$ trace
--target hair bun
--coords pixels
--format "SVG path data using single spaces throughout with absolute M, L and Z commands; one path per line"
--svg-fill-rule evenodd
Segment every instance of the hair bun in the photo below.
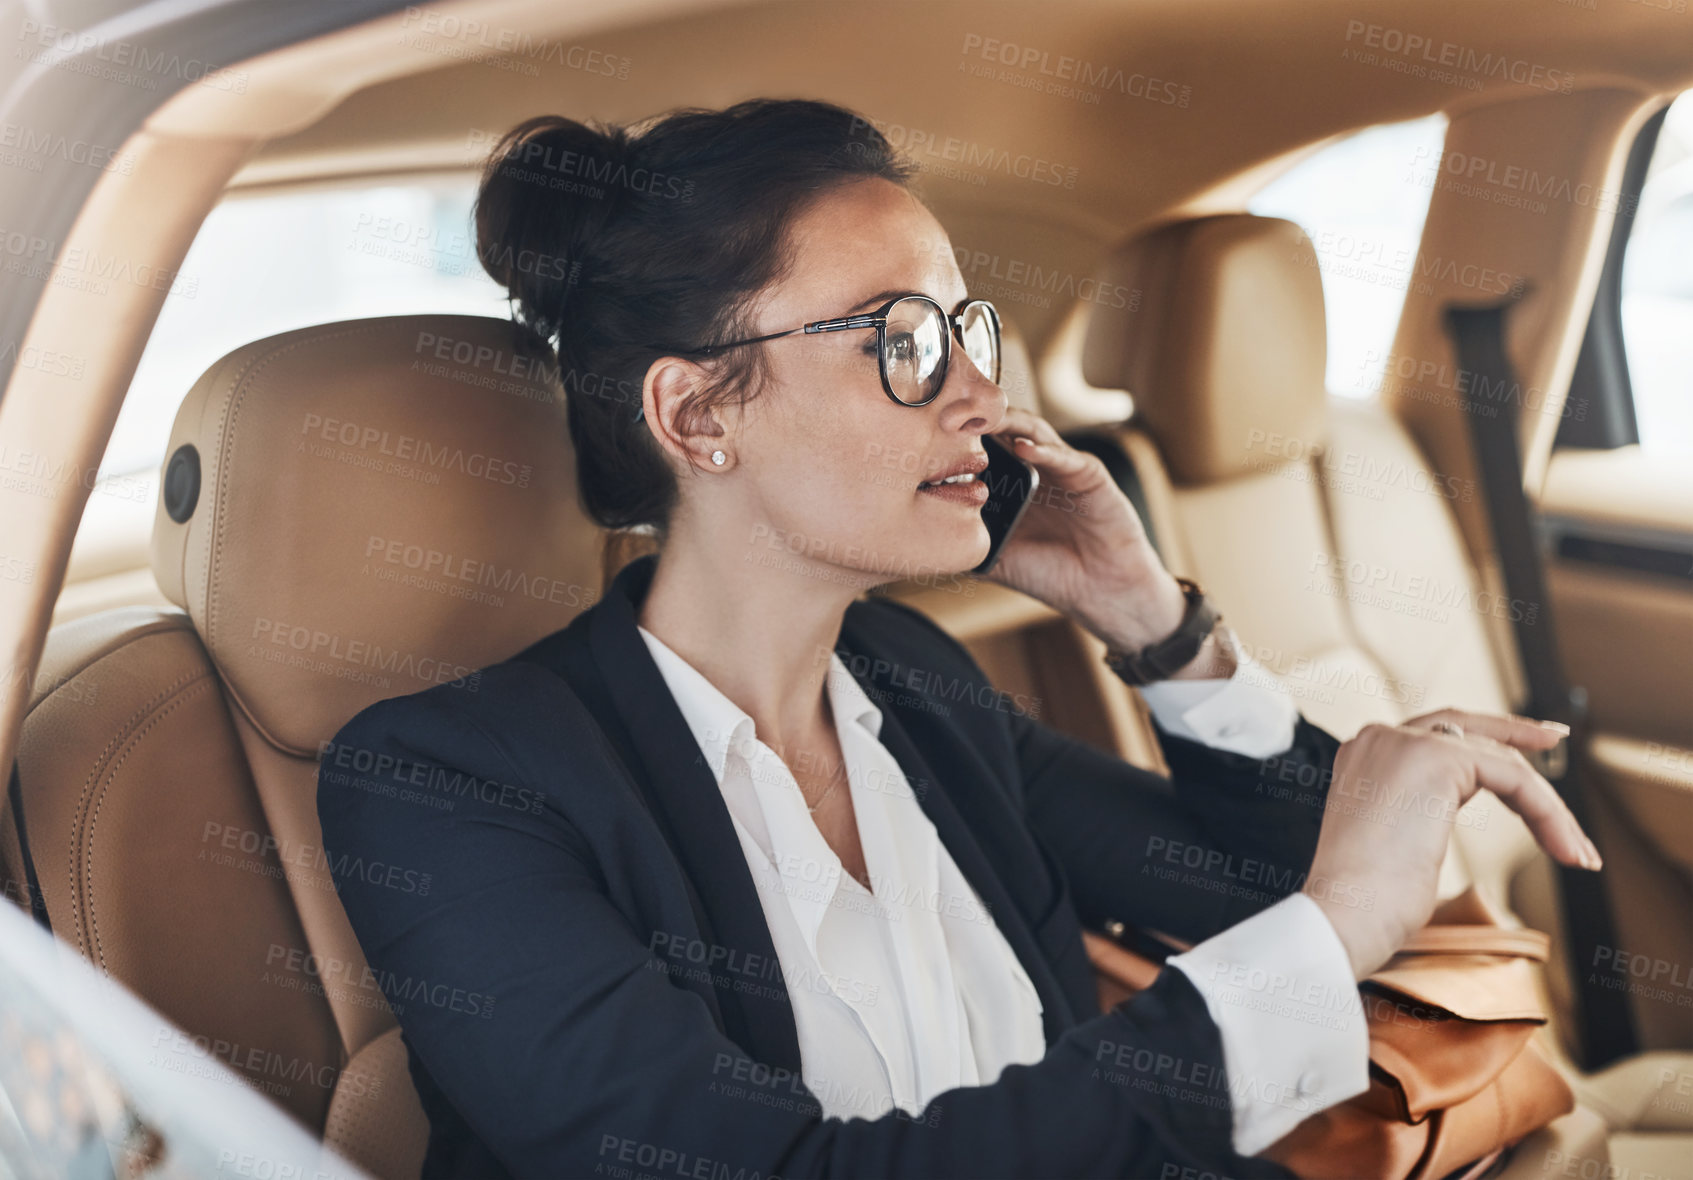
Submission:
M 606 235 L 629 187 L 624 181 L 632 165 L 636 145 L 623 127 L 595 128 L 559 115 L 533 117 L 510 130 L 493 149 L 483 174 L 475 211 L 478 259 L 489 275 L 507 289 L 521 320 L 550 338 L 558 332 L 570 295 L 614 250 Z
M 583 510 L 603 529 L 665 528 L 681 493 L 673 461 L 633 411 L 643 403 L 645 377 L 657 357 L 746 334 L 753 302 L 790 263 L 789 229 L 802 209 L 835 187 L 873 178 L 905 186 L 913 173 L 870 122 L 841 106 L 803 99 L 751 99 L 719 111 L 687 107 L 638 124 L 639 131 L 585 124 L 555 115 L 529 119 L 500 138 L 484 169 L 475 212 L 478 257 L 487 271 L 511 296 L 513 318 L 551 348 L 557 363 Z M 753 397 L 765 381 L 764 350 L 728 350 L 702 369 L 679 414 Z

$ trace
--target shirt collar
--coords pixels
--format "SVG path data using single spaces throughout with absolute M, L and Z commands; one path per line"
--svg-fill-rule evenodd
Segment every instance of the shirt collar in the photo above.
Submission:
M 737 744 L 757 737 L 753 719 L 688 662 L 645 627 L 636 625 L 661 671 L 714 777 L 721 784 L 729 748 Z M 854 720 L 878 739 L 883 716 L 838 655 L 832 652 L 824 686 L 834 718 Z
M 754 723 L 749 715 L 726 696 L 701 673 L 647 629 L 636 624 L 659 668 L 715 779 L 721 784 L 730 747 L 755 737 Z
M 833 715 L 838 719 L 844 717 L 857 722 L 878 739 L 884 716 L 879 707 L 873 703 L 837 653 L 832 653 L 825 681 Z

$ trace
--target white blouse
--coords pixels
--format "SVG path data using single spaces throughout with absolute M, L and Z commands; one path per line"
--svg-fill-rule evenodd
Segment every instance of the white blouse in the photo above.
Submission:
M 638 628 L 719 785 L 752 874 L 792 1004 L 805 1082 L 828 1117 L 877 1119 L 895 1106 L 915 1116 L 938 1094 L 957 1087 L 992 1084 L 1008 1064 L 1038 1062 L 1046 1053 L 1040 998 L 1023 967 L 941 841 L 894 757 L 878 739 L 883 716 L 837 655 L 831 655 L 825 686 L 845 762 L 850 791 L 872 892 L 853 879 L 817 829 L 794 777 L 779 756 L 756 737 L 753 719 L 656 636 Z M 1310 972 L 1346 992 L 1354 987 L 1345 951 L 1315 903 L 1297 894 L 1170 961 L 1193 978 L 1221 1032 L 1229 1076 L 1258 1079 L 1254 1086 L 1232 1090 L 1236 1150 L 1259 1151 L 1311 1113 L 1367 1087 L 1367 1041 L 1360 1016 L 1348 1032 L 1313 1037 L 1310 1025 L 1296 1022 L 1281 1035 L 1262 1015 L 1221 993 L 1221 960 Z M 1290 745 L 1295 711 L 1290 698 L 1237 676 L 1230 680 L 1154 685 L 1145 698 L 1168 731 L 1260 756 Z M 1264 1079 L 1290 1079 L 1265 1098 Z

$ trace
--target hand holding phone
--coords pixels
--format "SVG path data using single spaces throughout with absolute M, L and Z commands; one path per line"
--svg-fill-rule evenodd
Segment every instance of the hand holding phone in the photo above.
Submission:
M 1027 508 L 1039 483 L 1039 474 L 1030 464 L 1019 458 L 1004 444 L 991 435 L 984 435 L 982 441 L 990 464 L 979 478 L 988 482 L 988 497 L 981 509 L 982 518 L 989 531 L 990 545 L 986 557 L 972 572 L 982 575 L 993 568 L 1006 542 Z

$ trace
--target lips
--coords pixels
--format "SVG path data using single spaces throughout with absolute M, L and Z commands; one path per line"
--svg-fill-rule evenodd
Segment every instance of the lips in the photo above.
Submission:
M 953 485 L 974 482 L 976 477 L 974 473 L 968 472 L 918 484 L 919 490 L 924 490 L 943 485 Z
M 926 480 L 919 483 L 918 490 L 924 490 L 944 485 L 968 484 L 987 469 L 988 463 L 986 454 L 970 456 Z
M 988 500 L 990 491 L 987 481 L 981 477 L 989 465 L 985 454 L 970 456 L 920 483 L 915 491 L 918 496 L 930 499 L 951 501 L 971 509 L 979 509 Z

